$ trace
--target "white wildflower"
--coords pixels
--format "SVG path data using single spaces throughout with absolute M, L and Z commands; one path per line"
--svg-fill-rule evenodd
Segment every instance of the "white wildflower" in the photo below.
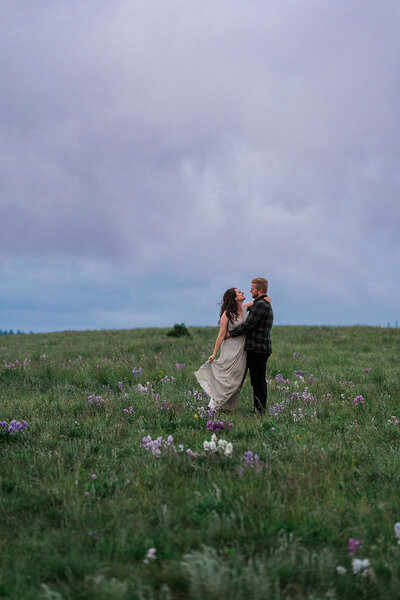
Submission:
M 394 528 L 395 535 L 398 540 L 398 544 L 400 544 L 400 522 L 396 522 L 398 523 L 395 523 Z
M 354 574 L 360 573 L 364 576 L 368 576 L 370 568 L 370 563 L 369 559 L 355 559 L 355 557 L 352 561 L 352 570 Z
M 344 567 L 340 565 L 339 564 L 336 568 L 336 572 L 340 575 L 344 575 L 347 571 L 348 570 Z
M 231 455 L 233 450 L 233 446 L 231 442 L 227 443 L 224 453 L 227 456 Z
M 206 454 L 216 453 L 220 453 L 226 455 L 224 456 L 229 456 L 232 452 L 233 448 L 232 444 L 227 442 L 227 441 L 222 439 L 218 440 L 216 434 L 212 434 L 211 441 L 205 440 L 203 443 L 203 448 Z
M 143 561 L 145 564 L 149 564 L 149 561 L 152 560 L 156 559 L 156 548 L 152 547 L 150 548 L 149 548 L 147 552 L 146 557 Z

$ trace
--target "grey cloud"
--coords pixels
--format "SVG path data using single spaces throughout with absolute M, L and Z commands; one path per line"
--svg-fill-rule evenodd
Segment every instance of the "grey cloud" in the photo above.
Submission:
M 336 300 L 367 292 L 363 282 L 373 274 L 380 288 L 399 292 L 394 273 L 399 253 L 398 233 L 399 75 L 398 29 L 400 10 L 397 2 L 358 2 L 333 4 L 286 2 L 157 3 L 139 2 L 57 3 L 3 3 L 3 25 L 0 40 L 1 111 L 0 116 L 0 243 L 3 261 L 27 257 L 87 261 L 137 277 L 164 275 L 175 278 L 214 282 L 206 294 L 218 291 L 218 280 L 246 279 L 248 271 L 269 272 L 278 284 L 291 290 L 303 284 Z

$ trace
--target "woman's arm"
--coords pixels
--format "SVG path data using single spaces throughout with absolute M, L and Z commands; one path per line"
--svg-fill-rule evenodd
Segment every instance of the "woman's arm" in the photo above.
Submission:
M 247 311 L 253 306 L 254 302 L 255 301 L 251 301 L 251 302 L 246 303 L 241 306 Z M 263 299 L 269 303 L 271 303 L 271 297 L 268 296 Z
M 213 354 L 207 359 L 212 363 L 215 358 L 217 353 L 225 337 L 227 330 L 229 320 L 228 319 L 225 312 L 224 312 L 220 320 L 220 329 L 216 340 L 215 345 L 213 352 Z

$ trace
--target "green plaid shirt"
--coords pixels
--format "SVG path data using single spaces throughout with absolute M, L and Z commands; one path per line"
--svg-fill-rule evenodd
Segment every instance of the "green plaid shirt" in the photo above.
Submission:
M 271 305 L 264 300 L 265 294 L 256 299 L 253 305 L 249 310 L 247 320 L 230 331 L 230 336 L 233 337 L 246 334 L 246 338 L 245 349 L 260 353 L 272 354 L 272 345 L 270 336 L 270 332 L 273 324 L 273 313 Z

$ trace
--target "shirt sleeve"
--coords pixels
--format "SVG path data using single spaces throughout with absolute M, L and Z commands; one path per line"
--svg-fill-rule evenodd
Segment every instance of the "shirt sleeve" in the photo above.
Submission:
M 247 334 L 248 332 L 253 330 L 260 320 L 262 315 L 262 306 L 257 303 L 249 313 L 247 318 L 245 322 L 232 329 L 229 333 L 230 337 L 235 337 L 241 335 Z

